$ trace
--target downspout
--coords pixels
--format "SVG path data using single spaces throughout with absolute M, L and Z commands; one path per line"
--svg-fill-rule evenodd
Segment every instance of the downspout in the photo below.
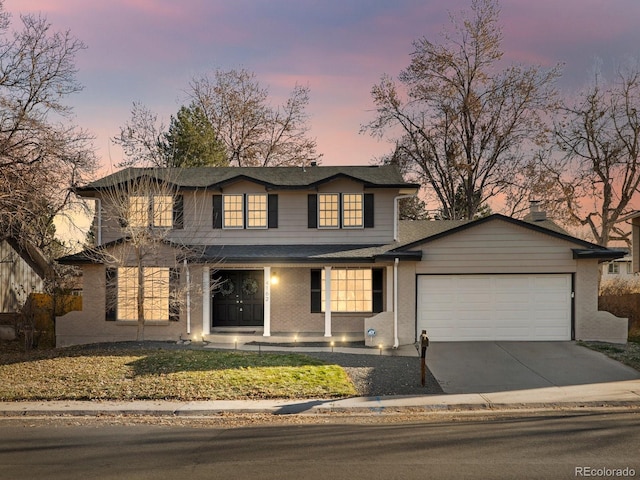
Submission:
M 394 241 L 398 241 L 399 233 L 399 200 L 406 198 L 410 198 L 415 196 L 415 194 L 407 194 L 405 195 L 399 195 L 394 198 Z
M 190 335 L 191 331 L 191 288 L 190 271 L 188 265 L 186 257 L 183 261 L 183 263 L 186 273 L 186 304 L 187 326 L 187 334 Z
M 98 246 L 102 244 L 102 216 L 101 199 L 96 197 L 95 201 L 96 229 L 97 230 L 96 235 L 96 245 Z
M 393 308 L 394 314 L 394 343 L 393 348 L 396 349 L 399 347 L 398 328 L 398 270 L 399 258 L 396 257 L 394 260 L 394 268 L 393 272 L 394 280 L 393 284 L 394 284 Z

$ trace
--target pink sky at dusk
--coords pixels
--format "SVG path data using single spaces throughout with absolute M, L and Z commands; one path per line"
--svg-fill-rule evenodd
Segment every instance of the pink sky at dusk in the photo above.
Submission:
M 86 89 L 72 98 L 77 124 L 96 134 L 95 146 L 105 168 L 120 161 L 123 152 L 109 141 L 129 118 L 132 102 L 142 102 L 166 123 L 185 101 L 184 91 L 192 77 L 219 69 L 245 68 L 256 73 L 261 84 L 269 87 L 274 103 L 282 103 L 296 83 L 310 86 L 311 100 L 308 108 L 312 136 L 316 138 L 325 165 L 346 164 L 368 164 L 391 150 L 391 144 L 359 134 L 360 126 L 372 119 L 370 89 L 384 73 L 396 76 L 408 63 L 413 41 L 422 37 L 439 42 L 439 34 L 448 23 L 448 13 L 469 7 L 470 0 L 344 0 L 340 1 L 282 0 L 110 0 L 4 0 L 4 6 L 17 23 L 19 13 L 43 13 L 57 30 L 69 30 L 89 47 L 77 57 L 78 79 Z M 631 56 L 640 56 L 640 0 L 505 0 L 501 3 L 505 58 L 511 62 L 533 63 L 547 68 L 563 62 L 565 71 L 559 87 L 570 91 L 584 84 L 596 58 L 602 59 L 605 70 Z

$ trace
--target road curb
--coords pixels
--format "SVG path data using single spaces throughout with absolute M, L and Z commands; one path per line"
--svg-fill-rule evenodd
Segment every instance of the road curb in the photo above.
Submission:
M 0 407 L 0 417 L 99 417 L 120 416 L 175 417 L 195 417 L 218 416 L 226 414 L 308 415 L 339 414 L 397 414 L 452 412 L 489 412 L 535 410 L 567 410 L 619 408 L 633 408 L 640 409 L 640 403 L 629 401 L 607 401 L 555 403 L 549 402 L 511 403 L 422 404 L 418 402 L 412 405 L 385 405 L 383 401 L 378 405 L 345 406 L 331 405 L 332 401 L 316 400 L 317 405 L 309 405 L 305 407 L 305 403 L 281 403 L 261 406 L 239 405 L 232 408 L 220 406 L 203 407 L 187 404 L 183 405 L 167 404 L 144 405 L 139 402 L 134 405 L 105 405 L 89 402 L 65 402 L 65 405 L 38 405 L 17 403 L 10 408 L 4 406 Z

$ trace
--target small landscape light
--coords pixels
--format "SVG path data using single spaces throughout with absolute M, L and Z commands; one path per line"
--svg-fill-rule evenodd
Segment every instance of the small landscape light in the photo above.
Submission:
M 333 341 L 330 342 L 332 354 L 334 352 L 334 348 L 335 342 Z
M 234 349 L 237 350 L 238 342 L 238 341 L 237 337 L 234 337 Z
M 382 343 L 381 345 L 380 343 L 379 345 L 378 348 L 379 346 L 380 355 L 382 355 L 383 347 Z

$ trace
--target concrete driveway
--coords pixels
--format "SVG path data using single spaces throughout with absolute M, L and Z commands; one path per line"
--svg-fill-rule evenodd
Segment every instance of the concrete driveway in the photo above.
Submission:
M 427 365 L 446 393 L 483 393 L 551 387 L 602 383 L 640 379 L 640 372 L 611 359 L 600 353 L 578 345 L 574 342 L 519 342 L 499 341 L 497 342 L 432 342 L 427 351 Z

